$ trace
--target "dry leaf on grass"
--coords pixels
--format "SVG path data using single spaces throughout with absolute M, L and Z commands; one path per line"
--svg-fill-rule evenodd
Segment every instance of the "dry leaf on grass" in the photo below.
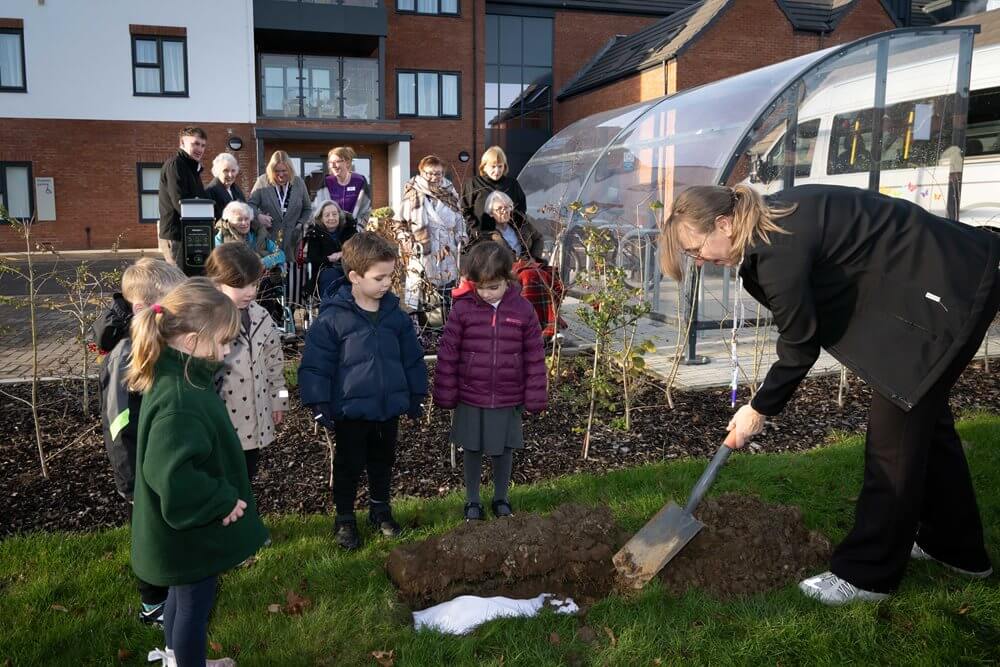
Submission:
M 556 645 L 560 644 L 561 640 L 560 636 L 557 632 L 553 631 L 549 637 L 549 644 Z
M 117 654 L 117 658 L 119 662 L 126 662 L 131 658 L 133 654 L 130 650 L 123 648 L 119 648 Z
M 272 603 L 267 606 L 267 612 L 275 614 L 280 613 L 281 609 L 281 605 Z
M 956 611 L 960 615 L 965 615 L 971 610 L 971 606 L 967 604 L 962 604 L 958 610 Z
M 61 612 L 66 613 L 68 613 L 68 609 L 64 606 L 59 604 L 52 604 L 51 607 L 52 610 Z
M 301 615 L 305 609 L 311 605 L 311 600 L 303 595 L 299 594 L 292 590 L 286 591 L 286 603 L 284 607 L 284 612 L 288 615 Z
M 617 640 L 613 632 L 610 627 L 604 625 L 603 629 L 607 636 L 608 636 L 612 646 L 617 646 Z
M 371 654 L 377 663 L 382 667 L 393 667 L 395 659 L 394 653 L 394 649 L 387 651 L 372 651 Z
M 222 645 L 218 642 L 214 641 L 210 641 L 209 644 L 211 651 L 217 654 L 221 654 L 223 650 Z

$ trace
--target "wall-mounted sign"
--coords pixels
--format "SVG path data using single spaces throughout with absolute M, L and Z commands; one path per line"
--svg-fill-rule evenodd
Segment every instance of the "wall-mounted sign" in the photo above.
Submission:
M 38 221 L 52 221 L 56 220 L 54 177 L 37 177 L 34 179 L 36 212 Z

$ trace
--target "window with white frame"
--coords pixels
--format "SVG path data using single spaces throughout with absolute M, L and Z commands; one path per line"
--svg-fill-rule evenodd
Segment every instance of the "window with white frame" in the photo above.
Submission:
M 33 214 L 33 204 L 32 171 L 30 162 L 0 162 L 0 204 L 7 211 L 7 219 L 30 220 Z
M 149 36 L 132 34 L 132 51 L 134 96 L 188 96 L 186 45 L 186 37 L 166 36 Z
M 26 92 L 26 79 L 24 53 L 23 28 L 0 28 L 0 92 Z
M 397 116 L 404 116 L 434 118 L 458 118 L 460 114 L 459 94 L 460 86 L 460 75 L 456 73 L 416 71 L 397 71 Z
M 448 15 L 457 16 L 459 13 L 459 0 L 397 0 L 397 11 L 401 13 L 411 13 L 429 15 Z
M 156 223 L 159 218 L 159 199 L 158 192 L 160 175 L 162 164 L 158 163 L 137 163 L 137 170 L 139 213 L 139 223 Z

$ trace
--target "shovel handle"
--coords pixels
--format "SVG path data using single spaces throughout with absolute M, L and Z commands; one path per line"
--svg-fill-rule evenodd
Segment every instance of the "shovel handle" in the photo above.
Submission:
M 714 482 L 719 471 L 731 454 L 732 449 L 723 444 L 719 449 L 693 489 L 687 504 L 684 510 L 686 514 L 692 514 L 701 501 L 705 494 Z

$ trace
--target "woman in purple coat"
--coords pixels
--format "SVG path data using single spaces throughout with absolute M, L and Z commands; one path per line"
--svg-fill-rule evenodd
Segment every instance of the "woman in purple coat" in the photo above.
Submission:
M 352 171 L 352 166 L 357 153 L 350 147 L 342 146 L 331 149 L 328 154 L 329 175 L 325 177 L 324 186 L 317 190 L 313 205 L 313 215 L 317 213 L 325 201 L 335 201 L 341 210 L 355 219 L 359 231 L 363 231 L 367 225 L 371 210 L 371 194 L 369 184 L 363 175 Z
M 486 519 L 479 492 L 483 454 L 491 457 L 494 483 L 493 514 L 498 517 L 511 516 L 512 509 L 507 496 L 511 477 L 513 450 L 523 448 L 522 411 L 542 412 L 547 406 L 547 372 L 540 325 L 532 305 L 520 294 L 519 284 L 512 274 L 513 256 L 508 249 L 493 241 L 483 241 L 472 248 L 463 265 L 466 280 L 453 293 L 453 305 L 439 346 L 433 394 L 435 405 L 454 410 L 451 440 L 462 449 L 466 492 L 465 517 L 467 521 Z

